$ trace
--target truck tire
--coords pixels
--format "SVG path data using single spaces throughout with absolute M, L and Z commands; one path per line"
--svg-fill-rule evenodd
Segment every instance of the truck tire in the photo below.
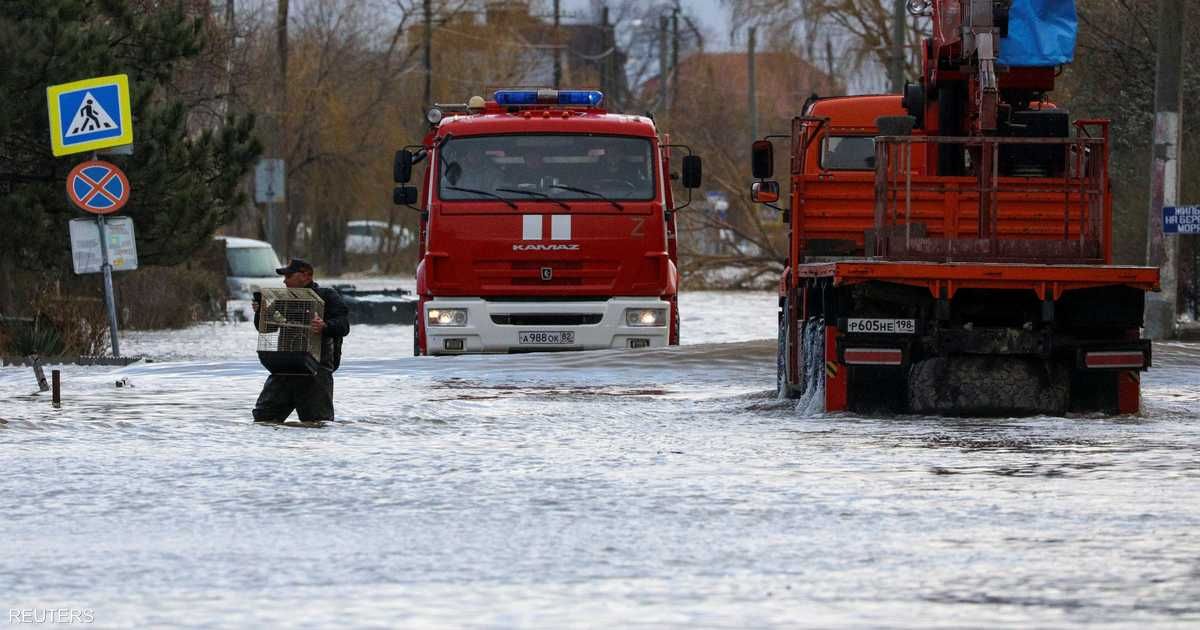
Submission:
M 793 388 L 787 381 L 786 365 L 787 347 L 787 334 L 786 315 L 787 309 L 785 305 L 781 310 L 778 317 L 777 358 L 777 397 L 781 399 L 787 399 L 797 397 L 792 393 Z
M 805 323 L 801 330 L 802 337 L 801 354 L 801 361 L 803 368 L 801 376 L 801 384 L 798 390 L 800 394 L 810 391 L 816 392 L 823 396 L 825 388 L 825 324 L 823 319 L 818 317 L 810 317 Z
M 669 332 L 669 345 L 676 346 L 680 345 L 681 339 L 681 319 L 676 301 L 672 305 L 672 326 L 674 334 L 674 339 L 670 339 L 671 336 Z
M 913 365 L 908 378 L 908 403 L 912 413 L 940 415 L 1062 415 L 1068 410 L 1070 373 L 1063 365 L 1029 357 L 957 355 L 923 360 Z

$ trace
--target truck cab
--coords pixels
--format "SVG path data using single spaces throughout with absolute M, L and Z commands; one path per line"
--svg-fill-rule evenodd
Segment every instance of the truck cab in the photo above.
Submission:
M 499 90 L 489 102 L 477 96 L 463 106 L 440 106 L 429 113 L 431 129 L 420 146 L 399 151 L 395 162 L 398 184 L 410 180 L 413 163 L 427 163 L 420 191 L 409 185 L 396 188 L 396 201 L 409 203 L 422 214 L 417 272 L 418 320 L 413 330 L 416 355 L 660 347 L 679 343 L 679 326 L 675 205 L 670 183 L 670 147 L 649 117 L 610 114 L 600 107 L 604 95 L 597 91 Z M 688 155 L 683 161 L 683 184 L 690 189 L 700 185 L 700 158 Z

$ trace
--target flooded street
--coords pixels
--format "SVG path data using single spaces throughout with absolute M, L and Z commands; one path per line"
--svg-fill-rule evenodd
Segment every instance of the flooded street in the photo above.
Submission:
M 680 295 L 684 346 L 662 350 L 438 358 L 411 357 L 411 326 L 354 327 L 335 381 L 338 421 L 320 428 L 253 425 L 249 411 L 266 375 L 255 355 L 250 324 L 204 324 L 187 330 L 125 334 L 122 349 L 155 359 L 122 368 L 65 366 L 61 409 L 39 394 L 29 368 L 0 367 L 0 498 L 0 580 L 5 608 L 90 608 L 99 627 L 251 627 L 645 627 L 1197 627 L 1200 609 L 1200 345 L 1155 344 L 1155 367 L 1144 376 L 1143 418 L 1076 417 L 986 420 L 806 413 L 806 403 L 774 399 L 776 302 L 773 293 L 692 292 Z

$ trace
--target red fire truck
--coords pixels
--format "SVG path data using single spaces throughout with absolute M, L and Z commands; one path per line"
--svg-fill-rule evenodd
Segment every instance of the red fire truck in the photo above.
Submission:
M 464 105 L 437 105 L 427 116 L 432 127 L 421 144 L 397 152 L 395 163 L 395 202 L 420 211 L 420 260 L 417 269 L 418 319 L 414 329 L 414 352 L 421 355 L 660 347 L 679 343 L 676 210 L 671 187 L 670 150 L 683 148 L 681 184 L 689 190 L 700 185 L 701 160 L 685 147 L 672 147 L 648 117 L 613 114 L 602 108 L 603 94 L 596 90 L 498 90 L 490 101 L 476 96 Z M 427 162 L 422 191 L 410 185 L 414 163 Z
M 1140 373 L 1151 365 L 1151 345 L 1140 337 L 1145 292 L 1158 289 L 1158 269 L 1113 265 L 1108 120 L 1074 120 L 1045 97 L 1054 85 L 1057 64 L 1068 62 L 1074 46 L 1074 6 L 1055 0 L 1036 12 L 1020 13 L 1030 6 L 1001 0 L 913 0 L 908 8 L 933 19 L 933 36 L 925 41 L 922 80 L 905 88 L 904 94 L 811 99 L 792 123 L 790 161 L 791 203 L 783 213 L 790 232 L 790 252 L 780 284 L 778 390 L 785 396 L 820 395 L 826 411 L 882 409 L 899 412 L 990 415 L 1080 412 L 1137 413 L 1140 401 Z M 773 180 L 773 144 L 762 139 L 753 145 L 754 200 L 770 204 L 779 199 L 779 184 Z M 1067 48 L 1042 54 L 1050 43 Z

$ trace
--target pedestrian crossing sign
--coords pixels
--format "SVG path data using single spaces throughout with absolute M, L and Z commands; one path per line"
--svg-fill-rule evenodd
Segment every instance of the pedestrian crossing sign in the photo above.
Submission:
M 133 138 L 128 79 L 127 75 L 121 74 L 78 81 L 47 87 L 47 94 L 51 141 L 53 155 L 60 156 L 118 146 L 132 144 Z

